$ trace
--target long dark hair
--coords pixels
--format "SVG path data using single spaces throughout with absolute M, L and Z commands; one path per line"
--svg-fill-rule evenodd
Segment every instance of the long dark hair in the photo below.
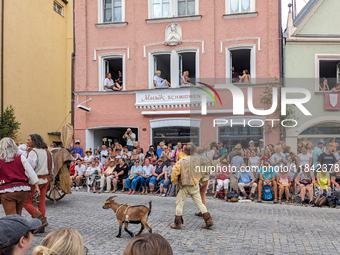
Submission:
M 35 148 L 42 149 L 47 149 L 48 147 L 46 143 L 44 141 L 42 137 L 38 134 L 30 134 L 32 135 L 28 135 L 30 136 L 33 143 L 33 147 Z

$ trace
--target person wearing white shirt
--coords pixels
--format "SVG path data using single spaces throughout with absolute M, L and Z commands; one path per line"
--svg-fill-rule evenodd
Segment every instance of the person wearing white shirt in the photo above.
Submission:
M 82 180 L 86 171 L 86 169 L 85 165 L 81 159 L 79 157 L 77 160 L 77 165 L 75 167 L 75 172 L 76 170 L 75 176 L 77 177 L 75 177 L 77 185 L 75 189 L 78 190 L 79 190 L 79 187 Z
M 107 160 L 108 155 L 108 151 L 106 145 L 102 145 L 102 151 L 100 152 L 101 158 L 101 164 L 104 165 L 106 158 Z
M 141 176 L 142 176 L 141 184 L 142 188 L 142 195 L 147 194 L 148 189 L 150 180 L 152 176 L 152 173 L 154 166 L 150 164 L 150 160 L 149 158 L 145 158 L 144 163 L 146 164 L 144 164 Z
M 107 73 L 106 76 L 105 80 L 104 81 L 104 88 L 108 89 L 112 89 L 113 91 L 114 86 L 115 88 L 114 82 L 112 78 L 111 73 Z
M 90 188 L 92 185 L 93 189 L 93 193 L 96 193 L 94 182 L 96 179 L 96 177 L 100 177 L 101 175 L 101 171 L 99 167 L 97 166 L 95 161 L 92 161 L 90 168 L 89 166 L 86 172 L 86 177 L 90 178 L 89 179 L 89 184 Z

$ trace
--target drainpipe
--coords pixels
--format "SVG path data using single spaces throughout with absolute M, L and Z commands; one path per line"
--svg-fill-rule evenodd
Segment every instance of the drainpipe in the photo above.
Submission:
M 277 1 L 279 2 L 279 7 L 278 5 L 279 11 L 279 16 L 278 14 L 279 24 L 279 59 L 280 77 L 280 81 L 283 87 L 285 86 L 284 76 L 283 71 L 283 67 L 284 63 L 283 62 L 284 58 L 283 53 L 283 40 L 282 21 L 282 0 Z M 286 131 L 287 130 L 283 129 L 283 133 L 281 139 L 282 137 L 285 142 L 286 135 Z
M 3 116 L 4 108 L 4 80 L 3 76 L 4 66 L 4 0 L 2 0 L 2 4 L 1 23 L 1 116 Z
M 71 55 L 71 123 L 73 127 L 74 125 L 74 88 L 74 69 L 75 51 L 75 14 L 75 0 L 73 0 L 73 51 Z

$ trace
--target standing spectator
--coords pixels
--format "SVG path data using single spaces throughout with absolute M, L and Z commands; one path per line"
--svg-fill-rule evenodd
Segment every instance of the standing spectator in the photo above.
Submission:
M 102 151 L 101 149 L 100 156 L 101 156 L 100 159 L 102 165 L 104 165 L 105 161 L 108 157 L 108 152 L 107 147 L 104 143 L 102 146 Z
M 97 166 L 95 161 L 92 161 L 91 166 L 87 168 L 86 175 L 87 178 L 89 178 L 89 182 L 88 185 L 93 188 L 93 193 L 96 193 L 95 186 L 95 182 L 98 177 L 100 178 L 101 174 L 101 171 L 99 166 Z
M 208 145 L 204 145 L 203 149 L 204 147 L 204 153 L 203 151 L 204 156 L 208 156 L 209 155 L 211 151 L 207 149 L 209 148 Z
M 226 148 L 224 148 L 223 142 L 219 142 L 218 144 L 218 148 L 219 152 L 222 156 L 222 157 L 226 154 L 228 154 L 228 152 Z
M 263 152 L 263 156 L 261 158 L 261 165 L 263 166 L 265 161 L 270 161 L 271 155 L 271 153 L 269 149 L 265 149 Z
M 165 171 L 167 167 L 166 166 L 161 159 L 158 159 L 156 164 L 152 172 L 152 176 L 153 175 L 150 180 L 149 187 L 150 185 L 150 193 L 153 194 L 155 186 L 157 186 L 157 181 L 159 185 L 160 184 L 164 183 L 164 179 Z
M 126 145 L 128 146 L 128 150 L 131 151 L 133 150 L 134 143 L 136 138 L 136 135 L 132 132 L 131 128 L 128 128 L 126 132 L 124 134 L 122 138 L 126 140 Z
M 321 193 L 325 191 L 327 194 L 327 196 L 330 196 L 331 194 L 332 189 L 330 186 L 331 184 L 330 175 L 331 174 L 327 173 L 327 168 L 328 167 L 324 166 L 322 167 L 322 171 L 317 173 L 316 177 L 317 177 L 316 183 L 316 188 L 318 188 Z
M 259 173 L 259 181 L 258 185 L 259 189 L 258 190 L 259 194 L 258 201 L 260 203 L 262 202 L 261 198 L 262 188 L 264 186 L 269 186 L 273 187 L 274 193 L 274 203 L 277 203 L 277 184 L 273 167 L 270 165 L 270 161 L 264 161 L 264 165 L 260 168 Z
M 256 149 L 253 149 L 251 152 L 251 154 L 248 161 L 248 165 L 252 171 L 254 173 L 255 173 L 259 170 L 260 166 L 260 157 L 256 155 Z
M 139 145 L 141 144 L 137 141 L 136 140 L 133 144 L 134 149 L 138 149 L 136 148 L 141 147 L 141 151 L 143 153 L 144 153 L 143 148 Z
M 264 151 L 265 150 L 269 147 L 265 146 L 264 141 L 263 139 L 259 139 L 259 147 L 257 149 L 258 156 L 261 156 L 262 158 Z
M 297 160 L 297 167 L 300 168 L 303 166 L 306 167 L 310 168 L 312 165 L 313 160 L 313 156 L 307 152 L 307 148 L 306 147 L 302 147 L 301 149 L 301 153 L 298 155 Z
M 310 169 L 303 166 L 302 165 L 302 169 L 295 179 L 295 183 L 298 185 L 297 188 L 300 189 L 301 201 L 301 205 L 303 205 L 307 206 L 306 202 L 305 201 L 305 195 L 307 190 L 309 194 L 310 203 L 313 207 L 313 192 L 315 180 L 314 174 L 310 171 Z
M 220 163 L 220 159 L 222 155 L 220 154 L 218 149 L 216 148 L 212 149 L 216 152 L 215 153 L 213 157 L 213 160 L 219 161 L 217 162 Z
M 142 167 L 139 163 L 139 159 L 135 160 L 134 164 L 130 169 L 128 178 L 126 179 L 126 183 L 125 188 L 130 190 L 128 194 L 135 194 L 135 190 L 137 186 L 138 182 L 141 182 L 141 177 L 140 176 L 142 172 L 143 168 Z
M 79 142 L 75 142 L 75 147 L 72 147 L 70 150 L 70 152 L 74 151 L 82 157 L 84 157 L 83 150 L 80 146 L 80 143 Z
M 241 158 L 241 154 L 242 156 L 241 151 L 237 150 L 239 151 L 236 151 L 235 155 L 232 159 L 231 162 L 231 166 L 237 167 L 238 170 L 243 162 L 244 164 L 244 161 L 242 157 Z
M 141 181 L 142 190 L 142 194 L 146 195 L 148 192 L 149 183 L 152 176 L 152 173 L 154 166 L 150 164 L 150 160 L 151 159 L 147 158 L 145 160 L 145 165 L 143 167 L 142 173 L 142 177 L 143 179 Z
M 132 152 L 130 163 L 129 167 L 132 167 L 135 161 L 135 160 L 139 159 L 139 155 L 137 151 L 137 149 L 134 149 Z
M 19 215 L 13 214 L 0 218 L 0 255 L 23 255 L 27 254 L 32 244 L 34 238 L 33 233 L 34 230 L 40 227 L 42 223 L 37 219 L 31 219 L 27 220 Z
M 280 172 L 279 169 L 286 165 L 287 161 L 286 162 L 285 156 L 282 151 L 282 147 L 279 145 L 278 144 L 275 148 L 275 152 L 271 157 L 271 163 L 273 166 L 276 173 Z
M 286 198 L 286 204 L 290 203 L 289 202 L 289 188 L 291 185 L 291 178 L 289 174 L 282 168 L 280 172 L 277 176 L 277 183 L 279 187 L 279 198 L 278 202 L 282 205 L 282 201 L 281 201 L 283 193 L 285 192 Z
M 61 230 L 56 230 L 50 233 L 44 237 L 39 246 L 35 247 L 33 251 L 33 255 L 82 255 L 88 253 L 87 248 L 85 248 L 83 239 L 77 230 L 73 229 L 59 229 Z
M 312 154 L 313 158 L 313 165 L 314 169 L 316 169 L 318 161 L 319 156 L 323 153 L 323 142 L 318 141 L 317 147 L 315 147 Z
M 30 185 L 34 186 L 34 193 L 40 194 L 38 183 L 38 177 L 29 163 L 23 155 L 19 155 L 17 147 L 13 139 L 9 138 L 4 138 L 0 140 L 0 201 L 4 209 L 6 215 L 16 214 L 21 215 L 24 204 L 26 200 L 30 193 L 31 189 Z
M 326 164 L 327 170 L 329 173 L 331 170 L 332 165 L 334 165 L 337 161 L 334 155 L 332 154 L 333 148 L 329 143 L 326 147 L 326 151 L 321 154 L 318 158 L 318 165 L 321 165 L 322 168 L 324 164 L 325 166 Z
M 80 158 L 80 155 L 75 152 L 77 151 L 73 151 L 70 153 L 74 163 L 75 162 L 76 162 L 77 159 Z
M 171 153 L 170 151 L 169 153 L 168 147 L 165 145 L 164 144 L 162 155 L 161 153 L 161 158 L 164 163 L 167 167 L 170 165 Z
M 159 148 L 158 148 L 156 153 L 157 153 L 158 158 L 161 158 L 162 152 L 164 151 L 163 146 L 164 148 L 164 142 L 160 142 L 159 144 Z
M 86 165 L 86 167 L 89 167 L 91 163 L 93 158 L 94 158 L 92 154 L 92 152 L 90 149 L 85 152 L 86 154 L 86 156 L 84 158 L 84 162 Z
M 46 210 L 45 201 L 47 189 L 49 185 L 49 179 L 51 175 L 53 168 L 53 161 L 51 153 L 47 150 L 47 145 L 39 134 L 31 134 L 28 138 L 27 142 L 28 156 L 27 160 L 37 174 L 39 180 L 38 183 L 40 191 L 40 202 L 36 203 L 39 210 L 36 209 L 33 205 L 33 199 L 36 192 L 36 187 L 31 185 L 31 192 L 28 196 L 25 202 L 24 207 L 32 216 L 33 218 L 37 218 L 42 221 L 41 227 L 34 232 L 37 233 L 44 233 L 44 229 L 48 224 L 47 219 L 45 214 Z
M 123 184 L 121 192 L 123 193 L 124 192 L 125 182 L 126 184 L 126 179 L 128 176 L 128 167 L 123 158 L 119 158 L 121 159 L 118 159 L 118 164 L 115 169 L 114 171 L 115 175 L 115 177 L 113 181 L 114 191 L 116 191 L 116 189 L 118 182 L 121 182 Z
M 168 145 L 168 150 L 170 153 L 170 160 L 172 158 L 173 152 L 173 147 L 171 143 L 168 143 L 167 147 Z
M 230 179 L 230 170 L 228 167 L 228 161 L 224 159 L 223 161 L 222 159 L 222 165 L 221 169 L 217 169 L 215 173 L 215 178 L 217 182 L 216 192 L 215 193 L 214 198 L 216 198 L 218 194 L 221 189 L 224 189 L 224 199 L 227 200 L 227 195 L 229 187 Z
M 250 201 L 251 200 L 254 200 L 254 194 L 256 190 L 257 186 L 256 180 L 253 175 L 252 172 L 247 169 L 246 170 L 246 166 L 243 162 L 241 165 L 240 172 L 239 170 L 236 177 L 235 177 L 238 181 L 238 186 L 243 195 L 243 199 L 247 199 L 247 195 L 245 191 L 245 187 L 250 187 L 251 189 L 249 196 Z M 255 154 L 255 151 L 252 152 Z
M 104 186 L 106 180 L 107 187 L 105 193 L 109 193 L 111 190 L 111 184 L 115 176 L 114 172 L 116 167 L 115 160 L 116 159 L 110 159 L 109 165 L 103 173 L 101 177 L 101 179 L 100 188 L 102 193 Z M 113 190 L 112 193 L 115 193 L 115 190 Z
M 100 154 L 99 149 L 95 149 L 94 152 L 94 158 L 98 158 L 99 161 L 101 156 Z
M 307 152 L 312 155 L 313 153 L 313 146 L 311 142 L 307 142 L 306 145 Z
M 178 158 L 180 154 L 182 151 L 182 144 L 181 142 L 177 142 L 177 149 L 173 151 L 172 159 L 173 157 L 177 163 L 178 159 Z
M 165 177 L 164 184 L 161 184 L 160 187 L 160 191 L 162 195 L 160 196 L 165 197 L 166 194 L 170 184 L 171 184 L 171 176 L 172 170 L 175 164 L 176 163 L 174 159 L 171 159 L 171 163 L 170 166 L 168 166 L 165 172 Z

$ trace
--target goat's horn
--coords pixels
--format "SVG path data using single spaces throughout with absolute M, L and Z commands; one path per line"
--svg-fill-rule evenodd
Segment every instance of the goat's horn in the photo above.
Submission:
M 107 199 L 107 200 L 111 200 L 113 198 L 118 197 L 116 195 L 114 196 L 112 196 Z

